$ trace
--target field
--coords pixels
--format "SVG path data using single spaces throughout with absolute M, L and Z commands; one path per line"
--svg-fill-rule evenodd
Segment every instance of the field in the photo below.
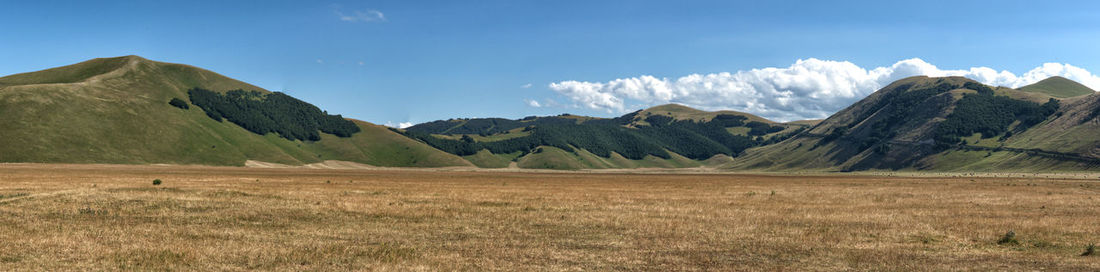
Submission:
M 461 171 L 449 170 L 326 170 L 175 166 L 0 164 L 0 266 L 5 270 L 430 270 L 871 270 L 1036 270 L 1063 271 L 1100 270 L 1100 256 L 1081 256 L 1089 244 L 1100 242 L 1100 187 L 1096 180 L 1005 177 L 794 175 Z M 1015 232 L 1015 242 L 997 243 L 1009 230 Z

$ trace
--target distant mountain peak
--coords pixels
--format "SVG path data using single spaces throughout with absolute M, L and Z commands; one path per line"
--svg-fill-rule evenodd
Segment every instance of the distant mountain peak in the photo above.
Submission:
M 777 123 L 765 118 L 748 113 L 729 110 L 716 111 L 712 112 L 694 108 L 681 104 L 671 103 L 651 107 L 640 111 L 637 115 L 637 120 L 642 120 L 646 117 L 653 115 L 663 115 L 672 117 L 678 120 L 691 120 L 704 121 L 709 120 L 718 115 L 738 115 L 746 117 L 750 121 L 757 121 L 767 123 Z
M 1060 98 L 1064 98 L 1073 97 L 1095 93 L 1095 90 L 1077 82 L 1067 78 L 1059 76 L 1053 76 L 1038 82 L 1019 88 L 1019 91 L 1041 93 Z
M 645 110 L 654 111 L 679 111 L 698 112 L 702 112 L 702 110 L 697 109 L 687 106 L 681 104 L 673 103 L 670 103 L 651 107 Z

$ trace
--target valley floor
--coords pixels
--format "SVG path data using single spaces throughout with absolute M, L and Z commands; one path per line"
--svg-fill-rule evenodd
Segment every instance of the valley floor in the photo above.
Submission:
M 941 176 L 696 174 L 626 173 L 295 169 L 170 166 L 0 164 L 0 266 L 7 270 L 442 270 L 955 270 L 1042 270 L 1059 271 L 1100 270 L 1100 256 L 1080 257 L 1088 245 L 1100 242 L 1100 184 L 1093 179 L 1047 179 L 1033 176 L 973 177 L 950 173 Z M 1008 231 L 1014 231 L 1016 243 L 996 243 Z

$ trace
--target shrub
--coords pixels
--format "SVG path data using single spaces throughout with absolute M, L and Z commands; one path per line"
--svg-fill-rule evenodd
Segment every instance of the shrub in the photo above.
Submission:
M 189 107 L 188 103 L 178 98 L 172 98 L 169 102 L 169 104 L 178 108 L 183 109 L 189 109 Z
M 1082 256 L 1090 256 L 1094 255 L 1095 248 L 1095 244 L 1091 244 L 1087 247 L 1085 252 L 1080 255 Z
M 162 184 L 162 180 L 158 179 L 154 179 L 152 183 L 154 186 Z
M 838 127 L 840 128 L 835 128 L 827 135 L 822 139 L 822 142 L 831 142 L 840 138 L 848 133 L 849 129 L 846 127 Z
M 88 207 L 78 208 L 78 213 L 84 215 L 108 215 L 109 213 L 107 210 L 95 209 Z
M 1009 231 L 999 240 L 996 243 L 1002 245 L 1007 244 L 1015 245 L 1019 244 L 1018 240 L 1014 237 L 1017 235 L 1013 232 L 1015 231 Z

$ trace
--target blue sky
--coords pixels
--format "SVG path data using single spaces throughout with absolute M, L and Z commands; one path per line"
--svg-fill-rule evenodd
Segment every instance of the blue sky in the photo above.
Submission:
M 516 117 L 569 113 L 612 117 L 641 107 L 672 102 L 708 109 L 732 109 L 752 112 L 779 120 L 822 117 L 855 101 L 890 80 L 913 74 L 978 76 L 983 82 L 1009 86 L 1024 84 L 1036 76 L 1063 75 L 1083 82 L 1097 78 L 1087 71 L 1100 71 L 1100 1 L 923 1 L 915 4 L 887 1 L 593 1 L 187 1 L 0 1 L 0 74 L 6 75 L 70 64 L 93 58 L 135 54 L 154 60 L 195 65 L 275 91 L 283 91 L 332 112 L 376 123 L 422 122 L 453 117 Z M 982 73 L 973 67 L 986 67 L 1000 74 Z

